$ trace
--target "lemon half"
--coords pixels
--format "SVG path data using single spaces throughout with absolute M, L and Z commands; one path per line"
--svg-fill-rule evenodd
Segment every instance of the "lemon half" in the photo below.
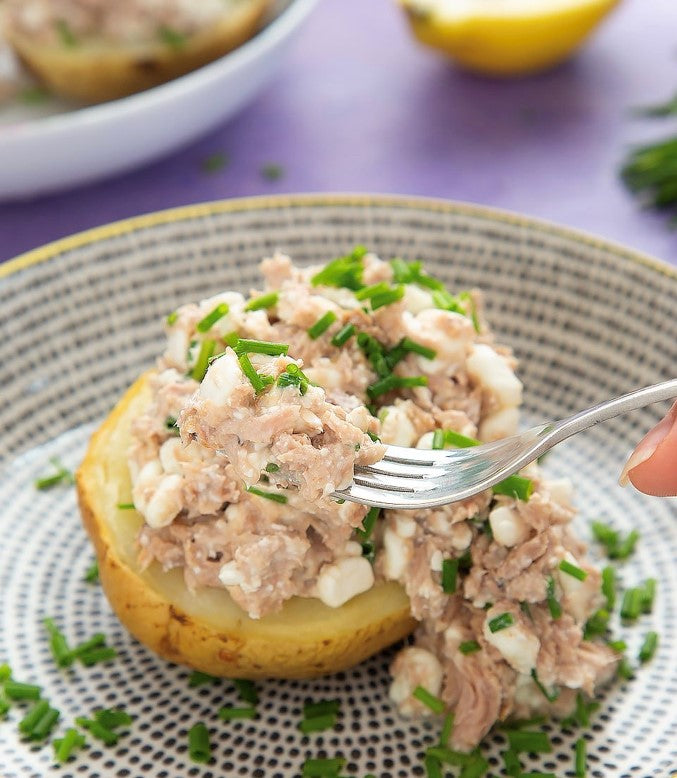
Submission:
M 425 44 L 440 50 L 465 68 L 480 73 L 497 76 L 509 76 L 535 73 L 556 65 L 570 57 L 584 42 L 597 25 L 620 0 L 398 0 L 406 12 L 416 37 Z

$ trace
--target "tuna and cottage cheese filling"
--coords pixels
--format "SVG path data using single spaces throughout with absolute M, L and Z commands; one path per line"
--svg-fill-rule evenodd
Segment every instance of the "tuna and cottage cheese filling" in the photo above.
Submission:
M 604 643 L 583 639 L 584 624 L 601 606 L 600 574 L 585 558 L 585 546 L 569 531 L 574 512 L 569 482 L 545 480 L 535 464 L 504 484 L 468 500 L 432 510 L 379 512 L 331 497 L 350 482 L 355 465 L 372 464 L 383 455 L 382 443 L 425 448 L 461 445 L 503 437 L 516 431 L 522 391 L 510 350 L 496 343 L 483 318 L 481 297 L 476 291 L 452 295 L 418 263 L 384 262 L 361 248 L 324 266 L 299 269 L 282 253 L 262 262 L 265 286 L 248 297 L 229 292 L 178 309 L 167 320 L 168 343 L 152 381 L 153 403 L 134 423 L 129 457 L 134 503 L 146 520 L 138 538 L 142 563 L 182 568 L 188 588 L 221 587 L 254 619 L 275 611 L 291 596 L 316 597 L 335 608 L 380 580 L 398 580 L 409 593 L 413 615 L 421 622 L 413 645 L 402 650 L 393 663 L 391 697 L 403 715 L 428 715 L 430 711 L 414 693 L 421 686 L 456 714 L 451 743 L 457 749 L 472 749 L 497 720 L 540 712 L 569 713 L 580 690 L 590 694 L 613 674 L 618 657 Z
M 133 0 L 26 0 L 5 0 L 6 22 L 16 31 L 44 44 L 59 44 L 70 46 L 83 39 L 95 39 L 120 44 L 144 43 L 158 41 L 177 46 L 183 36 L 189 36 L 217 21 L 229 7 L 243 0 Z

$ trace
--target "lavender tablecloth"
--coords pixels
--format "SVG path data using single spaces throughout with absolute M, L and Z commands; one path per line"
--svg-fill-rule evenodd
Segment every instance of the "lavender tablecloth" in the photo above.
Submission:
M 548 74 L 534 78 L 505 82 L 477 78 L 461 73 L 414 43 L 393 0 L 323 0 L 301 31 L 271 86 L 237 117 L 197 143 L 157 163 L 104 182 L 27 202 L 0 204 L 0 261 L 75 231 L 129 216 L 186 203 L 243 195 L 317 191 L 385 192 L 453 198 L 523 212 L 595 233 L 652 254 L 677 265 L 677 238 L 664 217 L 642 210 L 621 186 L 616 170 L 630 143 L 668 131 L 668 125 L 636 120 L 629 115 L 630 107 L 668 98 L 677 88 L 677 3 L 673 0 L 625 0 L 576 60 Z M 225 154 L 230 162 L 210 174 L 203 169 L 204 160 L 214 154 Z M 270 162 L 282 167 L 282 176 L 273 182 L 260 169 Z

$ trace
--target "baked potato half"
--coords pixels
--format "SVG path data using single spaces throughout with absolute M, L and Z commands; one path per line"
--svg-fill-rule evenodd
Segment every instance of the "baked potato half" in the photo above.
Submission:
M 119 619 L 136 638 L 165 659 L 184 664 L 212 675 L 255 679 L 264 677 L 309 678 L 349 668 L 410 633 L 415 625 L 404 590 L 396 583 L 379 584 L 335 610 L 314 599 L 294 598 L 286 603 L 282 611 L 255 621 L 236 605 L 225 590 L 204 588 L 193 594 L 186 588 L 181 568 L 166 572 L 156 563 L 142 571 L 137 561 L 136 535 L 144 520 L 135 510 L 119 510 L 116 505 L 130 501 L 131 486 L 126 457 L 132 421 L 151 400 L 147 373 L 135 382 L 92 438 L 77 475 L 77 488 L 83 522 L 95 546 L 103 589 Z
M 185 74 L 218 58 L 245 42 L 255 33 L 272 0 L 242 0 L 224 7 L 224 11 L 218 22 L 185 37 L 173 35 L 169 32 L 163 37 L 159 34 L 155 40 L 141 43 L 117 43 L 91 37 L 46 43 L 42 38 L 30 36 L 17 25 L 12 24 L 11 13 L 7 16 L 4 33 L 7 40 L 23 64 L 55 94 L 86 103 L 96 103 L 112 100 L 145 90 Z

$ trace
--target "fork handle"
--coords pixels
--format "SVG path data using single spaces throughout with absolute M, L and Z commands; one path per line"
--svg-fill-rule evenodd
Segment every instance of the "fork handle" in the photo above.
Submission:
M 551 445 L 558 443 L 579 432 L 589 428 L 601 422 L 660 401 L 671 399 L 677 397 L 677 379 L 672 379 L 631 392 L 614 399 L 602 402 L 588 409 L 581 411 L 554 424 L 550 430 L 543 430 L 548 432 L 548 440 Z

